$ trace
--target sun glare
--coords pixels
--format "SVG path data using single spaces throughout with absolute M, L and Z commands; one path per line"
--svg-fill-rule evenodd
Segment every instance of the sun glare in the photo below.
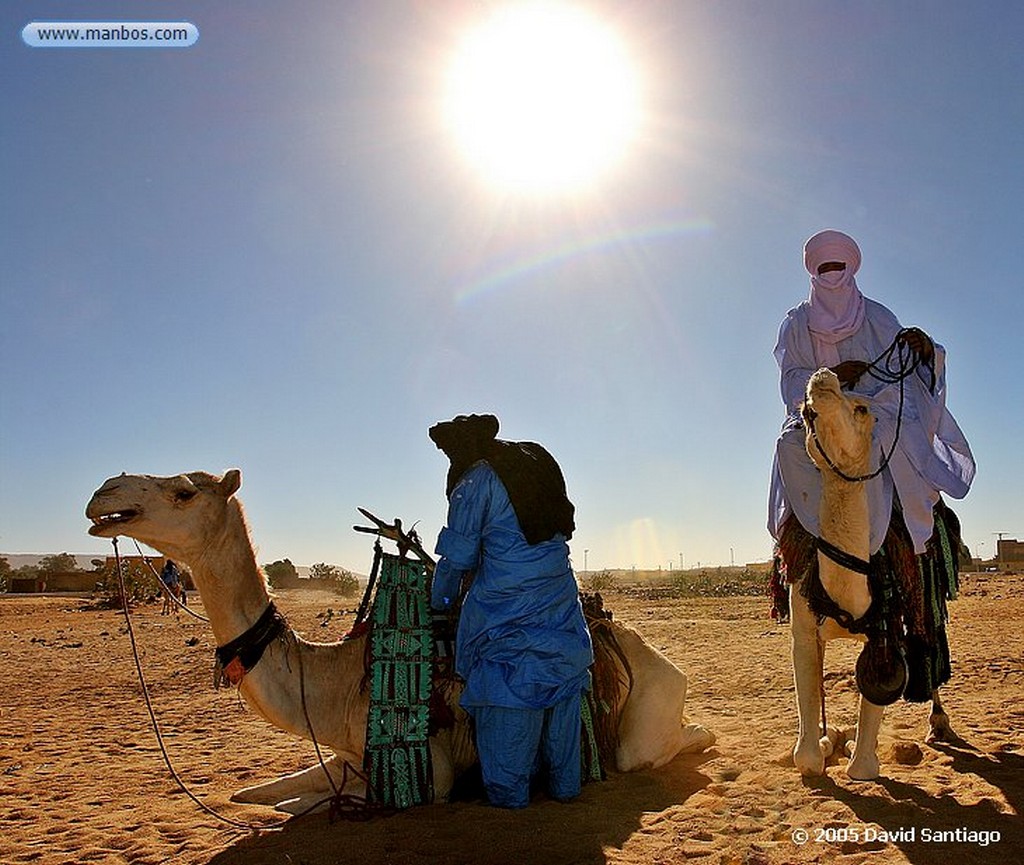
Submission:
M 445 102 L 445 118 L 455 140 L 486 181 L 509 189 L 544 193 L 576 189 L 591 183 L 622 157 L 636 131 L 639 112 L 636 76 L 623 45 L 608 25 L 570 5 L 537 2 L 504 7 L 465 36 L 449 69 Z

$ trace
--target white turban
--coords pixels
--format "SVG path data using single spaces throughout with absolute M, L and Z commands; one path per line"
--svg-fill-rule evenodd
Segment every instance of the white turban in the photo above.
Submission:
M 865 302 L 853 276 L 861 264 L 861 253 L 855 241 L 844 233 L 834 230 L 825 230 L 816 234 L 807 241 L 804 247 L 804 264 L 811 276 L 811 286 L 809 300 L 809 324 L 817 362 L 823 366 L 835 367 L 840 361 L 836 344 L 856 332 L 864 322 Z M 825 262 L 841 262 L 846 264 L 845 270 L 828 272 L 819 276 L 816 269 Z
M 811 237 L 804 246 L 804 264 L 811 276 L 816 276 L 818 267 L 825 262 L 845 262 L 849 274 L 856 274 L 861 262 L 861 252 L 854 239 L 842 232 L 829 229 L 820 232 Z

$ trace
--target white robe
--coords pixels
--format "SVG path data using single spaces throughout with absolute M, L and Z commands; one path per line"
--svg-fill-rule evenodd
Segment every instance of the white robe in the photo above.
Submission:
M 959 500 L 967 494 L 975 473 L 975 463 L 967 440 L 945 405 L 945 350 L 935 343 L 935 390 L 929 392 L 930 374 L 923 365 L 904 381 L 904 405 L 898 445 L 888 466 L 879 476 L 867 482 L 871 520 L 871 553 L 876 552 L 884 541 L 892 508 L 894 486 L 917 554 L 923 552 L 933 529 L 932 509 L 941 492 Z M 799 411 L 809 377 L 823 364 L 816 356 L 808 324 L 808 302 L 791 309 L 781 326 L 774 354 L 781 371 L 781 393 L 788 414 L 776 445 L 769 498 L 768 529 L 777 540 L 785 519 L 794 512 L 805 530 L 818 537 L 821 481 L 819 472 L 805 451 L 805 434 Z M 863 325 L 853 334 L 835 344 L 840 360 L 872 361 L 890 346 L 901 326 L 895 316 L 881 304 L 867 298 Z M 879 465 L 882 451 L 888 454 L 896 431 L 900 384 L 884 384 L 865 372 L 852 390 L 871 399 L 875 423 L 872 471 Z

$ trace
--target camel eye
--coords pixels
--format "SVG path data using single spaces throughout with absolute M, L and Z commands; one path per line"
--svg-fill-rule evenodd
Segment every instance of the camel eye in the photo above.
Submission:
M 855 414 L 862 416 L 868 414 L 868 410 L 867 406 L 861 405 L 856 405 L 854 409 Z
M 184 489 L 176 492 L 174 498 L 176 502 L 183 503 L 189 501 L 196 495 L 196 491 Z

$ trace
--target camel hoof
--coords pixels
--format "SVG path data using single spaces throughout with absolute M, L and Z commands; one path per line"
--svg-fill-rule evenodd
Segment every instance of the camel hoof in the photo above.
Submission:
M 696 753 L 704 751 L 714 745 L 716 738 L 714 733 L 701 725 L 695 724 L 687 724 L 682 727 L 682 744 L 679 753 Z
M 820 743 L 816 739 L 810 748 L 797 746 L 793 752 L 793 762 L 803 777 L 814 777 L 823 775 L 825 771 L 825 756 Z
M 844 754 L 849 758 L 848 746 L 850 737 L 848 731 L 835 728 L 829 728 L 826 733 L 820 738 L 819 743 L 826 761 L 834 755 Z
M 854 749 L 854 755 L 847 766 L 846 773 L 851 780 L 858 781 L 874 781 L 880 776 L 880 764 L 877 756 L 873 754 L 868 757 L 858 759 L 856 755 L 856 749 Z
M 280 800 L 280 796 L 275 794 L 267 794 L 260 785 L 237 790 L 230 797 L 230 801 L 241 804 L 251 804 L 272 806 L 276 806 Z
M 954 741 L 956 737 L 950 725 L 948 716 L 945 712 L 941 713 L 932 714 L 929 719 L 929 723 L 930 729 L 925 741 L 929 744 L 937 742 L 949 742 Z

